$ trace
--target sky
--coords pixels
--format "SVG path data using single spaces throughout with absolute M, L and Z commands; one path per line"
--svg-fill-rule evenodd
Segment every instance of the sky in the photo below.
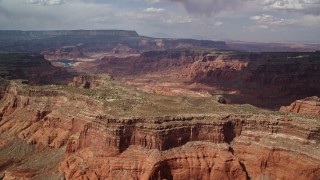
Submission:
M 0 30 L 61 30 L 84 29 L 112 29 L 135 30 L 141 35 L 155 37 L 188 38 L 218 40 L 235 40 L 257 42 L 287 42 L 320 43 L 320 0 L 0 0 Z

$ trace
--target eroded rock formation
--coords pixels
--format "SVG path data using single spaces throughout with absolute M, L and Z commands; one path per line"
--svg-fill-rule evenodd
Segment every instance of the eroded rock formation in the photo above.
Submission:
M 43 52 L 44 56 L 47 60 L 90 60 L 91 58 L 85 55 L 83 51 L 82 44 L 78 44 L 80 45 L 72 46 L 65 46 L 60 48 L 54 52 L 48 51 Z
M 93 89 L 106 86 L 107 85 L 106 81 L 114 80 L 113 79 L 113 77 L 108 74 L 100 74 L 99 76 L 95 76 L 83 74 L 78 76 L 77 76 L 73 78 L 73 81 L 68 85 L 71 86 L 81 88 L 89 89 Z
M 223 95 L 229 103 L 234 103 L 239 104 L 248 103 L 259 107 L 268 108 L 273 110 L 278 109 L 283 105 L 290 103 L 297 99 L 312 96 L 319 96 L 320 92 L 319 78 L 320 74 L 319 52 L 307 53 L 252 53 L 229 51 L 197 50 L 196 49 L 173 49 L 164 51 L 153 51 L 142 53 L 140 57 L 129 57 L 121 58 L 108 56 L 99 61 L 87 63 L 82 63 L 75 66 L 77 70 L 86 72 L 97 73 L 109 73 L 115 77 L 121 79 L 127 83 L 151 93 L 174 94 L 178 92 L 183 95 L 194 95 L 189 91 L 198 92 L 205 91 L 213 95 Z
M 41 149 L 45 152 L 56 153 L 56 161 L 47 161 L 40 157 L 38 162 L 42 162 L 52 176 L 73 179 L 83 178 L 96 179 L 208 179 L 216 178 L 227 179 L 255 179 L 264 178 L 275 179 L 280 178 L 320 179 L 320 153 L 319 149 L 320 135 L 320 118 L 308 118 L 297 115 L 286 116 L 279 113 L 263 111 L 247 105 L 241 106 L 219 104 L 214 97 L 204 98 L 183 98 L 144 94 L 121 85 L 114 81 L 107 79 L 102 88 L 85 89 L 73 87 L 55 86 L 45 86 L 33 87 L 14 81 L 6 85 L 4 95 L 0 102 L 0 112 L 1 116 L 0 127 L 1 136 L 0 157 L 1 166 L 0 173 L 4 173 L 6 177 L 22 177 L 27 178 L 42 177 L 45 173 L 41 168 L 27 164 L 35 161 L 27 158 L 28 153 L 37 159 L 36 149 Z M 2 152 L 21 146 L 12 142 L 24 142 L 25 156 L 4 156 Z M 122 102 L 130 102 L 132 106 L 121 105 Z M 15 134 L 21 140 L 15 141 Z
M 285 112 L 293 112 L 303 114 L 320 115 L 320 98 L 315 96 L 311 97 L 310 97 L 300 100 L 298 100 L 292 103 L 291 105 L 287 106 L 282 106 L 280 109 L 280 111 Z

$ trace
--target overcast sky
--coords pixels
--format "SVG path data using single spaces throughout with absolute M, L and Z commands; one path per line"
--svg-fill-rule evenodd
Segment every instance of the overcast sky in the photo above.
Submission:
M 163 37 L 171 37 L 205 39 L 222 40 L 237 40 L 263 42 L 297 42 L 320 43 L 320 0 L 0 0 L 0 29 L 5 30 L 54 30 L 77 29 L 116 29 L 135 30 L 141 35 Z

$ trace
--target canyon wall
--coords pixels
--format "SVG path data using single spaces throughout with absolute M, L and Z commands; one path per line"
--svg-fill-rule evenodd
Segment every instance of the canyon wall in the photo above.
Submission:
M 74 74 L 67 72 L 66 68 L 56 67 L 52 66 L 50 62 L 44 59 L 44 57 L 40 55 L 23 54 L 13 53 L 0 53 L 0 78 L 7 79 L 20 79 L 25 80 L 25 83 L 36 84 L 65 84 L 73 78 Z
M 152 51 L 143 53 L 138 57 L 126 57 L 124 58 L 107 56 L 99 61 L 77 64 L 73 67 L 79 71 L 94 73 L 109 73 L 115 77 L 135 86 L 139 88 L 147 89 L 148 92 L 157 92 L 171 94 L 165 89 L 178 89 L 185 89 L 193 91 L 206 91 L 212 95 L 216 95 L 220 94 L 224 95 L 228 103 L 242 104 L 247 103 L 260 107 L 277 110 L 282 106 L 290 103 L 296 100 L 311 96 L 320 96 L 319 74 L 320 70 L 319 52 L 309 53 L 252 53 L 229 51 L 197 50 L 198 49 L 174 49 L 163 51 Z M 160 91 L 161 87 L 165 90 Z
M 213 103 L 212 106 L 218 109 L 212 110 L 208 109 L 200 114 L 160 116 L 146 115 L 153 114 L 152 110 L 145 115 L 140 109 L 140 114 L 135 117 L 120 117 L 107 110 L 114 106 L 111 101 L 102 101 L 78 92 L 93 92 L 94 88 L 89 90 L 72 87 L 51 86 L 43 87 L 32 87 L 13 81 L 8 85 L 0 102 L 0 128 L 1 136 L 12 137 L 16 136 L 29 144 L 28 146 L 38 148 L 48 148 L 54 151 L 66 150 L 59 157 L 62 161 L 53 163 L 53 168 L 50 172 L 69 179 L 87 178 L 128 179 L 208 179 L 216 178 L 229 179 L 277 179 L 281 178 L 320 179 L 320 156 L 319 152 L 320 132 L 320 118 L 310 118 L 273 113 L 243 106 L 236 107 L 232 110 L 234 105 L 228 105 Z M 25 168 L 23 159 L 12 158 L 8 165 L 1 164 L 0 172 L 6 177 L 37 177 L 43 175 L 41 170 L 35 168 Z M 8 162 L 7 156 L 1 156 L 1 151 L 10 145 L 10 139 L 2 138 L 2 144 L 0 148 L 0 162 Z M 187 102 L 192 103 L 192 98 L 178 103 Z M 197 107 L 193 104 L 189 104 L 190 108 Z M 150 97 L 154 103 L 158 102 Z

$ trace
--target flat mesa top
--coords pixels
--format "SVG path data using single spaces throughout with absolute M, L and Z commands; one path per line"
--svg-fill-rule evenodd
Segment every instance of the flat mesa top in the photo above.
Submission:
M 82 101 L 91 101 L 101 113 L 115 118 L 138 117 L 143 117 L 146 119 L 157 117 L 213 117 L 215 116 L 224 117 L 228 115 L 250 115 L 250 117 L 259 116 L 265 117 L 282 118 L 288 116 L 300 119 L 308 119 L 311 121 L 315 121 L 320 122 L 320 117 L 295 114 L 290 113 L 290 114 L 274 111 L 263 110 L 247 104 L 241 105 L 220 104 L 215 96 L 203 97 L 169 96 L 142 92 L 132 87 L 125 85 L 118 81 L 114 80 L 108 74 L 103 74 L 98 76 L 94 75 L 90 78 L 94 78 L 91 85 L 94 88 L 90 89 L 75 87 L 71 84 L 68 86 L 57 85 L 31 86 L 20 81 L 11 81 L 11 84 L 16 87 L 21 94 L 35 95 L 38 97 L 44 97 L 52 95 L 56 98 L 61 97 L 65 97 L 75 99 L 77 98 Z M 72 103 L 70 108 L 76 106 L 76 104 Z M 85 109 L 89 107 L 81 107 Z

